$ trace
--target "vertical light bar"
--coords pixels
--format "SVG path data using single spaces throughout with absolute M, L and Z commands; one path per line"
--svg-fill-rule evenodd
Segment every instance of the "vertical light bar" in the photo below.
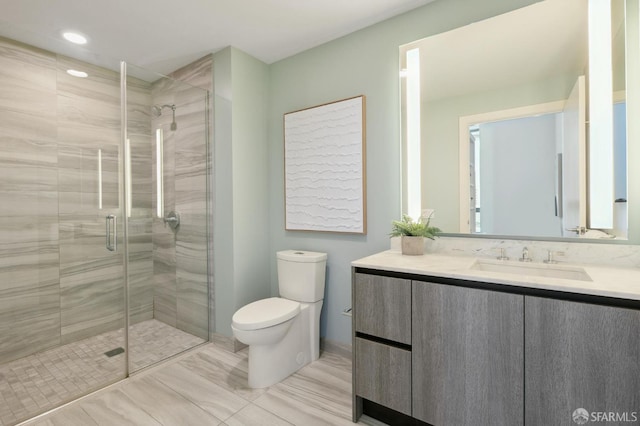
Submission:
M 127 138 L 125 141 L 125 168 L 127 189 L 126 194 L 127 199 L 126 208 L 127 212 L 127 217 L 131 217 L 132 201 L 132 192 L 131 155 L 131 148 L 130 139 Z
M 406 81 L 407 141 L 406 159 L 407 169 L 407 214 L 417 220 L 421 215 L 422 210 L 421 201 L 421 158 L 420 151 L 421 139 L 420 118 L 421 114 L 420 109 L 421 98 L 420 85 L 420 64 L 419 47 L 406 51 L 406 64 L 407 70 Z
M 98 170 L 97 174 L 98 190 L 98 207 L 101 211 L 103 207 L 103 195 L 102 191 L 103 187 L 102 176 L 102 150 L 98 148 Z
M 588 18 L 589 28 L 588 34 L 589 42 L 589 219 L 589 228 L 613 228 L 614 177 L 613 168 L 613 105 L 611 11 L 611 0 L 589 0 Z
M 163 181 L 163 132 L 161 128 L 156 129 L 156 191 L 157 195 L 156 204 L 156 212 L 158 218 L 164 218 Z

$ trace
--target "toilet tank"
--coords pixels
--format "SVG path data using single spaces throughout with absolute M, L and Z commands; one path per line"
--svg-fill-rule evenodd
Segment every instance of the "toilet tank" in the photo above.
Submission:
M 277 261 L 278 281 L 280 296 L 284 298 L 306 303 L 312 303 L 322 300 L 324 296 L 326 262 L 327 254 L 300 250 L 288 250 L 277 252 Z

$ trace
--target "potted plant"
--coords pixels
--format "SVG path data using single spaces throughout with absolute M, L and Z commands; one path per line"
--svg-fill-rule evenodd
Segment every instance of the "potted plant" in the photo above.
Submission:
M 413 255 L 422 255 L 424 252 L 424 239 L 425 237 L 433 240 L 437 233 L 442 232 L 439 228 L 430 225 L 431 216 L 427 217 L 421 217 L 418 221 L 414 222 L 410 216 L 404 214 L 401 221 L 392 221 L 392 231 L 389 236 L 394 237 L 400 236 L 401 240 L 402 254 Z

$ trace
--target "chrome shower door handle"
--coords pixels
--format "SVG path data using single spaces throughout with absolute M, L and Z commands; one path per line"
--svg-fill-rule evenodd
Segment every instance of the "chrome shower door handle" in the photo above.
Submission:
M 105 229 L 106 246 L 107 250 L 112 251 L 117 251 L 117 217 L 114 215 L 108 215 L 105 217 L 106 221 L 106 231 Z

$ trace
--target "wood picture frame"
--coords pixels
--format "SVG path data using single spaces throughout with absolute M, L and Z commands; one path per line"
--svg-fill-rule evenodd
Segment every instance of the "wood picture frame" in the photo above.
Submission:
M 365 95 L 354 97 L 284 114 L 284 163 L 285 197 L 285 230 L 332 232 L 358 234 L 366 234 L 366 148 Z

